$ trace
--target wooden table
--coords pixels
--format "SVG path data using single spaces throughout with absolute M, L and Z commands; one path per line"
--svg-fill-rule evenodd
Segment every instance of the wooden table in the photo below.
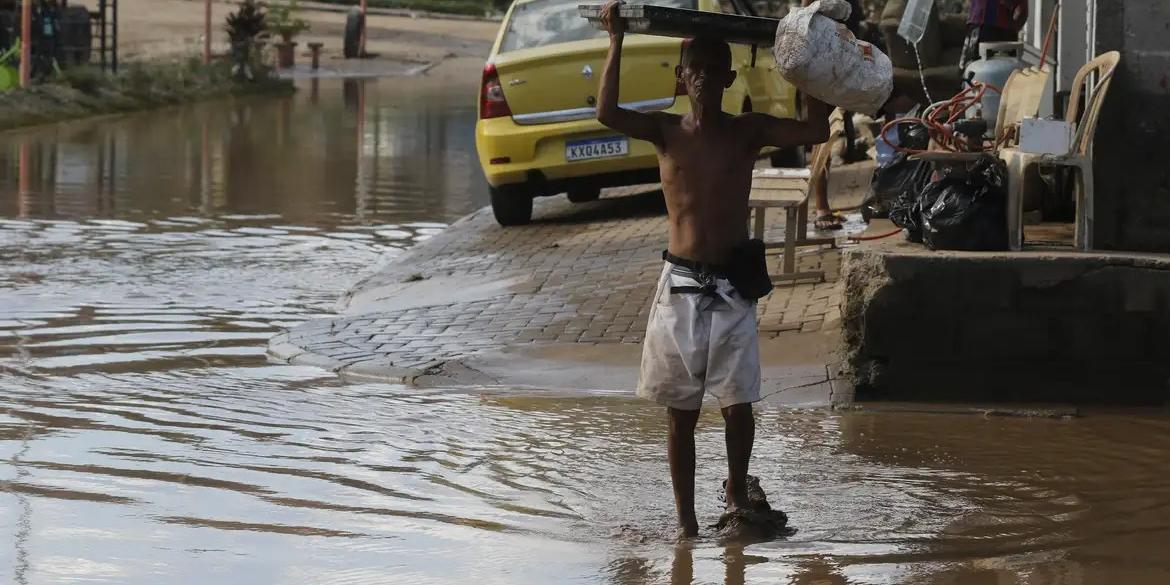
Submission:
M 748 204 L 753 214 L 752 236 L 763 241 L 766 224 L 766 211 L 771 208 L 785 209 L 786 216 L 785 239 L 783 243 L 764 243 L 767 249 L 783 248 L 782 272 L 771 280 L 777 283 L 809 279 L 826 280 L 823 270 L 796 272 L 795 252 L 797 247 L 828 245 L 835 246 L 835 238 L 811 238 L 807 237 L 808 201 L 810 194 L 811 170 L 807 169 L 760 169 L 753 171 L 751 191 Z

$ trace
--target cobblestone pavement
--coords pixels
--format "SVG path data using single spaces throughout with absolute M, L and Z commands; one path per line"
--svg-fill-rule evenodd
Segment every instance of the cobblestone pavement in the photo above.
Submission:
M 410 250 L 350 291 L 342 302 L 347 307 L 343 316 L 306 322 L 272 338 L 268 353 L 275 359 L 339 370 L 352 370 L 389 379 L 409 379 L 447 362 L 482 350 L 533 343 L 639 344 L 644 336 L 651 297 L 662 266 L 661 252 L 666 246 L 667 222 L 660 192 L 626 190 L 587 204 L 570 204 L 562 196 L 538 200 L 532 225 L 503 229 L 496 224 L 489 209 L 480 210 Z M 805 249 L 799 257 L 800 270 L 824 269 L 827 282 L 779 286 L 758 304 L 761 339 L 840 328 L 840 249 L 826 247 Z M 770 212 L 767 241 L 783 240 L 783 213 Z M 834 178 L 834 190 L 859 191 L 858 178 L 869 176 L 861 170 L 853 180 Z M 778 272 L 779 250 L 768 259 L 773 273 Z

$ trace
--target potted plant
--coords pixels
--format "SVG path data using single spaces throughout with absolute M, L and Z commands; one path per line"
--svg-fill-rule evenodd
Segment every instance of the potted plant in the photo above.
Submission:
M 278 59 L 279 66 L 283 69 L 293 67 L 295 63 L 295 49 L 297 45 L 293 40 L 298 35 L 310 29 L 309 24 L 304 20 L 296 16 L 297 8 L 297 0 L 287 0 L 269 7 L 268 30 L 281 38 L 281 42 L 277 43 Z
M 267 14 L 256 0 L 241 0 L 236 11 L 227 15 L 225 29 L 231 45 L 232 73 L 238 79 L 252 80 L 255 76 L 255 62 L 258 57 L 258 46 L 260 39 L 265 33 L 267 26 Z

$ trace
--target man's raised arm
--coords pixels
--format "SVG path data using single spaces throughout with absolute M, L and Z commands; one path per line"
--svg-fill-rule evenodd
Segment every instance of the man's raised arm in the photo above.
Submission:
M 783 119 L 760 113 L 742 114 L 749 127 L 754 130 L 754 145 L 759 148 L 771 146 L 783 148 L 792 146 L 818 144 L 827 141 L 830 135 L 829 118 L 832 109 L 825 103 L 810 97 L 806 96 L 808 107 L 806 120 Z
M 619 106 L 619 84 L 622 46 L 627 23 L 620 16 L 619 11 L 622 4 L 620 0 L 609 2 L 603 10 L 602 21 L 610 35 L 610 47 L 600 83 L 597 111 L 597 119 L 604 125 L 635 139 L 645 140 L 657 145 L 661 145 L 662 135 L 659 122 L 654 115 L 624 109 Z

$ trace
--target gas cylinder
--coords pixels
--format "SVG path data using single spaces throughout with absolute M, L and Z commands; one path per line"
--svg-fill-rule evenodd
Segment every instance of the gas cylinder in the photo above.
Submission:
M 971 62 L 964 71 L 963 78 L 992 85 L 1002 90 L 1012 72 L 1022 68 L 1023 42 L 993 42 L 991 43 L 980 43 L 980 59 Z M 987 121 L 989 129 L 994 131 L 1001 97 L 999 92 L 988 90 L 981 100 L 982 117 Z M 973 109 L 967 112 L 967 117 L 976 117 Z

